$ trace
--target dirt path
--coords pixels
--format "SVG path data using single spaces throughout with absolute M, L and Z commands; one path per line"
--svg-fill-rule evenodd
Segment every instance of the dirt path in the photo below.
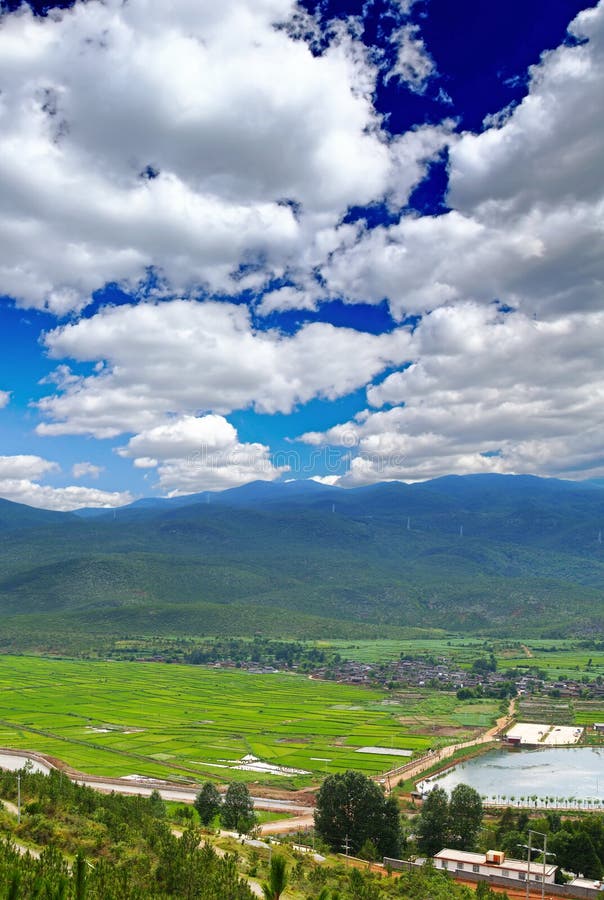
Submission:
M 2 799 L 1 802 L 4 808 L 14 816 L 18 816 L 18 810 L 17 805 L 5 799 Z
M 60 760 L 31 751 L 0 750 L 0 752 L 25 760 L 28 755 L 47 768 L 59 768 L 74 782 L 85 785 L 102 792 L 114 791 L 126 794 L 150 795 L 153 790 L 158 790 L 164 799 L 188 803 L 193 803 L 199 787 L 183 785 L 145 778 L 138 780 L 91 776 L 66 767 Z M 312 825 L 312 813 L 309 808 L 313 803 L 313 792 L 300 791 L 293 794 L 283 790 L 264 787 L 257 790 L 255 785 L 253 801 L 256 808 L 297 814 L 296 818 L 264 824 L 260 832 L 266 834 L 295 831 Z M 433 766 L 448 759 L 458 750 L 469 749 L 492 741 L 496 734 L 511 724 L 516 708 L 516 698 L 510 701 L 507 714 L 499 718 L 496 724 L 473 740 L 447 746 L 412 763 L 391 771 L 380 777 L 380 781 L 385 779 L 388 791 L 403 780 L 416 777 Z
M 507 713 L 497 719 L 496 724 L 474 739 L 467 742 L 448 746 L 419 760 L 404 767 L 404 771 L 389 773 L 376 779 L 381 782 L 385 776 L 387 788 L 390 790 L 401 781 L 416 777 L 432 766 L 451 757 L 454 753 L 460 749 L 470 748 L 493 741 L 496 735 L 508 726 L 513 719 L 516 709 L 516 698 L 511 698 Z M 314 820 L 311 812 L 285 820 L 279 820 L 264 824 L 260 828 L 260 833 L 264 835 L 295 832 L 313 826 Z
M 251 877 L 247 876 L 246 879 L 249 887 L 252 892 L 256 896 L 260 898 L 264 898 L 265 896 L 264 892 L 259 882 Z
M 413 763 L 387 773 L 380 778 L 385 778 L 387 787 L 390 790 L 402 781 L 419 776 L 425 771 L 433 766 L 450 758 L 458 751 L 468 749 L 492 742 L 499 733 L 511 724 L 516 710 L 516 698 L 511 698 L 507 713 L 496 720 L 496 724 L 480 735 L 470 741 L 449 745 L 422 758 Z
M 292 818 L 274 821 L 263 824 L 259 827 L 260 834 L 265 835 L 289 833 L 293 833 L 313 827 L 314 823 L 314 817 L 312 813 Z

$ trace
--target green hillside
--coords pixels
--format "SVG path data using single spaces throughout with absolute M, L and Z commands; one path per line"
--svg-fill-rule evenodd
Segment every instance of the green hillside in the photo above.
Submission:
M 264 634 L 299 637 L 384 635 L 411 626 L 482 633 L 591 634 L 603 632 L 604 545 L 599 540 L 604 515 L 604 491 L 592 485 L 527 478 L 472 476 L 443 479 L 420 485 L 387 484 L 347 491 L 320 487 L 292 490 L 286 485 L 257 485 L 218 495 L 134 507 L 82 517 L 31 510 L 24 527 L 22 507 L 10 516 L 12 504 L 7 504 L 0 548 L 0 602 L 6 634 L 67 630 L 99 633 Z

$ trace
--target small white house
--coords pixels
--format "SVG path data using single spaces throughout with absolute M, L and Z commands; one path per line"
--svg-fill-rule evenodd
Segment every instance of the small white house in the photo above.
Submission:
M 436 867 L 448 871 L 452 874 L 462 874 L 466 872 L 489 876 L 497 876 L 515 879 L 526 883 L 529 872 L 529 865 L 527 860 L 519 860 L 505 857 L 503 851 L 489 851 L 485 854 L 445 848 L 434 856 L 434 863 Z M 554 883 L 557 866 L 549 864 L 544 865 L 540 862 L 532 861 L 530 865 L 530 881 L 540 883 Z

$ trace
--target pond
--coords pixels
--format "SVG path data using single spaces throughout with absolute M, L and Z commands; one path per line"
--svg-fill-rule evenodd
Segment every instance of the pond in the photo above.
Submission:
M 427 780 L 427 786 L 437 785 L 449 792 L 459 783 L 465 783 L 476 789 L 487 803 L 495 803 L 503 805 L 542 806 L 597 808 L 604 807 L 604 748 L 554 748 L 511 750 L 494 750 L 459 764 L 446 772 Z

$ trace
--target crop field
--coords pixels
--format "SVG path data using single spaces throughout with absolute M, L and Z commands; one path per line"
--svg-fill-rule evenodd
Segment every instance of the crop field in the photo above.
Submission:
M 604 651 L 578 647 L 576 641 L 568 640 L 553 641 L 529 639 L 510 642 L 501 639 L 485 641 L 480 639 L 461 636 L 449 636 L 441 639 L 426 638 L 411 640 L 370 640 L 328 641 L 317 644 L 338 651 L 342 657 L 365 663 L 380 663 L 397 659 L 402 655 L 446 657 L 462 668 L 470 668 L 475 659 L 493 650 L 499 670 L 515 668 L 538 668 L 546 672 L 551 680 L 580 677 L 586 675 L 591 679 L 604 675 Z
M 515 667 L 530 668 L 538 668 L 544 671 L 551 680 L 570 678 L 576 679 L 586 674 L 591 680 L 599 675 L 604 677 L 604 651 L 579 648 L 571 642 L 558 641 L 554 642 L 538 641 L 530 641 L 515 651 L 508 650 L 502 654 L 497 654 L 499 668 L 503 669 Z
M 574 705 L 574 724 L 589 726 L 597 722 L 602 722 L 604 719 L 604 702 L 600 701 L 575 700 Z
M 337 650 L 342 657 L 365 663 L 384 662 L 397 659 L 402 655 L 408 654 L 414 656 L 425 655 L 442 656 L 453 658 L 461 664 L 465 663 L 469 665 L 479 654 L 485 640 L 459 637 L 449 637 L 440 639 L 424 638 L 409 640 L 358 640 L 317 642 L 317 646 Z
M 600 700 L 586 700 L 563 698 L 551 698 L 547 696 L 539 697 L 523 697 L 520 701 L 518 707 L 518 716 L 522 721 L 535 722 L 545 722 L 558 725 L 581 726 L 588 728 L 596 722 L 604 721 L 604 703 Z
M 397 697 L 378 691 L 313 680 L 297 675 L 257 675 L 234 670 L 148 663 L 97 662 L 2 656 L 0 660 L 0 746 L 34 750 L 52 755 L 85 772 L 116 777 L 137 774 L 198 779 L 241 780 L 271 782 L 283 787 L 302 786 L 327 773 L 353 768 L 375 775 L 401 763 L 401 756 L 355 752 L 363 746 L 422 752 L 435 744 L 434 727 L 454 741 L 455 729 L 488 725 L 496 715 L 495 704 L 462 704 L 453 696 L 426 691 Z M 291 774 L 287 777 L 239 770 L 231 767 L 249 753 L 265 763 L 312 773 L 314 777 Z

